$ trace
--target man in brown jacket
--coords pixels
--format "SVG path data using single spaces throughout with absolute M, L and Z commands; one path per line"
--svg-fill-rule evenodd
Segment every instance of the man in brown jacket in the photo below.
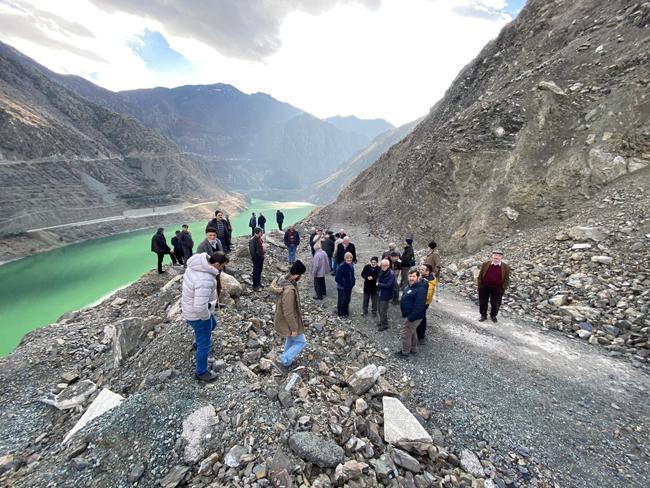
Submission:
M 488 300 L 490 304 L 490 315 L 492 322 L 497 322 L 497 316 L 502 300 L 503 294 L 509 285 L 510 275 L 511 269 L 506 263 L 502 262 L 503 252 L 499 250 L 494 250 L 492 254 L 492 259 L 483 263 L 479 272 L 477 282 L 478 286 L 480 317 L 479 322 L 487 321 Z
M 277 295 L 274 322 L 276 330 L 285 340 L 284 351 L 279 359 L 279 365 L 281 369 L 288 368 L 306 345 L 306 341 L 304 333 L 304 326 L 299 295 L 298 282 L 306 270 L 305 265 L 298 259 L 292 265 L 287 275 L 275 279 L 271 284 L 271 290 Z
M 437 248 L 437 244 L 434 240 L 428 243 L 429 252 L 425 258 L 423 263 L 428 264 L 432 267 L 435 278 L 439 281 L 441 270 L 441 261 L 439 253 Z

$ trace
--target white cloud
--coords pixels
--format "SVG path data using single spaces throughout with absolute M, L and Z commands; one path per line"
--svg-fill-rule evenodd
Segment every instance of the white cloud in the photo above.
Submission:
M 446 89 L 461 68 L 471 60 L 488 40 L 495 37 L 509 18 L 501 13 L 497 16 L 462 15 L 457 8 L 478 2 L 463 0 L 388 0 L 367 2 L 323 0 L 279 1 L 284 7 L 283 19 L 276 34 L 281 46 L 259 61 L 226 56 L 227 49 L 217 50 L 203 38 L 191 37 L 191 28 L 179 36 L 178 26 L 147 17 L 115 11 L 105 12 L 87 0 L 68 0 L 64 2 L 39 2 L 31 0 L 41 8 L 88 29 L 95 37 L 82 37 L 80 32 L 57 33 L 67 42 L 96 54 L 107 61 L 94 60 L 71 51 L 52 47 L 46 43 L 0 32 L 0 38 L 54 70 L 86 76 L 106 87 L 114 90 L 197 83 L 228 82 L 247 92 L 263 91 L 322 117 L 338 114 L 353 114 L 367 118 L 383 117 L 398 125 L 425 114 Z M 193 66 L 191 73 L 155 73 L 147 70 L 143 61 L 127 45 L 128 40 L 143 33 L 145 29 L 162 32 L 172 48 L 190 60 Z M 483 8 L 498 9 L 505 7 L 504 0 L 480 0 Z M 286 3 L 299 6 L 287 12 Z M 112 0 L 113 6 L 129 0 Z M 269 5 L 275 3 L 263 1 L 256 5 Z

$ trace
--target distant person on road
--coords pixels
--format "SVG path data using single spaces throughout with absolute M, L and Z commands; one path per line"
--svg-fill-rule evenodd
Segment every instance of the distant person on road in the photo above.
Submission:
M 217 304 L 216 282 L 219 274 L 224 268 L 229 259 L 222 253 L 215 253 L 211 257 L 204 253 L 193 255 L 187 262 L 187 268 L 183 276 L 181 306 L 183 317 L 193 329 L 196 345 L 195 360 L 196 358 L 195 377 L 199 380 L 208 382 L 213 381 L 217 378 L 217 374 L 208 368 L 208 358 L 212 344 L 211 335 L 217 324 L 215 315 Z
M 395 353 L 400 357 L 408 357 L 409 354 L 416 354 L 418 342 L 416 329 L 422 320 L 425 308 L 426 294 L 426 285 L 419 280 L 420 273 L 415 267 L 408 272 L 408 285 L 403 291 L 400 303 L 400 308 L 403 320 L 400 332 L 401 338 L 401 349 Z
M 265 234 L 265 225 L 267 220 L 263 215 L 260 211 L 260 213 L 257 223 L 258 227 L 260 227 L 263 231 Z
M 435 294 L 437 281 L 432 269 L 431 265 L 427 263 L 423 263 L 420 267 L 421 281 L 426 284 L 427 290 L 425 304 L 425 308 L 422 320 L 416 330 L 419 344 L 424 344 L 426 340 L 427 319 L 426 314 Z
M 256 214 L 254 213 L 252 213 L 252 215 L 249 221 L 249 227 L 251 228 L 252 236 L 255 235 L 255 229 L 258 227 L 257 222 Z
M 249 252 L 251 256 L 253 267 L 252 277 L 253 283 L 253 291 L 260 291 L 261 287 L 261 277 L 263 268 L 265 252 L 264 245 L 262 238 L 263 232 L 261 228 L 258 227 L 254 229 L 254 234 L 249 241 Z
M 175 236 L 171 240 L 172 247 L 178 263 L 180 265 L 184 265 L 183 250 L 180 241 L 180 237 L 181 233 L 179 230 L 175 230 Z
M 364 279 L 362 311 L 364 316 L 368 314 L 369 304 L 371 301 L 372 305 L 372 316 L 377 316 L 378 308 L 377 281 L 380 270 L 378 263 L 378 257 L 372 257 L 369 264 L 365 265 L 361 273 L 361 277 Z
M 209 221 L 206 230 L 207 234 L 207 228 L 211 228 L 215 230 L 217 239 L 219 239 L 221 246 L 223 252 L 229 252 L 228 240 L 228 224 L 224 217 L 224 213 L 220 210 L 215 210 L 215 218 Z
M 338 293 L 337 308 L 338 316 L 342 318 L 348 318 L 350 314 L 349 309 L 352 291 L 355 285 L 355 279 L 353 263 L 353 256 L 351 252 L 347 252 L 344 256 L 344 262 L 338 266 L 335 279 Z
M 304 333 L 304 325 L 298 287 L 298 282 L 306 270 L 305 265 L 298 259 L 290 268 L 288 274 L 275 279 L 271 284 L 271 289 L 277 296 L 275 309 L 274 324 L 276 331 L 285 338 L 284 351 L 280 356 L 277 365 L 280 370 L 284 370 L 292 364 L 306 345 L 306 341 Z
M 377 324 L 380 331 L 386 330 L 389 328 L 388 317 L 388 312 L 389 304 L 393 297 L 394 285 L 396 280 L 394 273 L 390 267 L 391 263 L 389 259 L 383 259 L 381 262 L 381 268 L 377 280 L 377 284 L 379 299 L 379 323 Z
M 159 275 L 165 273 L 162 268 L 163 259 L 165 255 L 169 255 L 171 259 L 173 264 L 176 265 L 177 261 L 175 256 L 168 245 L 165 237 L 163 228 L 158 228 L 151 241 L 151 251 L 157 254 L 157 270 Z
M 288 262 L 291 266 L 296 260 L 296 251 L 300 243 L 300 236 L 298 232 L 295 228 L 295 224 L 291 224 L 287 230 L 284 235 L 284 243 L 287 248 L 288 256 Z
M 282 211 L 278 209 L 276 212 L 276 221 L 278 225 L 278 228 L 281 232 L 283 229 L 284 215 Z
M 322 300 L 325 295 L 326 297 L 326 283 L 325 278 L 326 274 L 330 272 L 329 259 L 326 253 L 321 249 L 321 244 L 317 242 L 314 246 L 315 252 L 312 261 L 312 273 L 314 284 L 315 294 L 314 299 L 318 300 Z
M 427 255 L 424 260 L 424 264 L 429 264 L 432 268 L 437 281 L 439 280 L 441 271 L 441 260 L 437 246 L 437 242 L 431 240 L 428 244 L 429 251 Z
M 494 250 L 492 253 L 492 259 L 483 263 L 480 269 L 477 281 L 478 289 L 480 316 L 479 321 L 483 322 L 487 320 L 488 306 L 488 301 L 490 304 L 490 317 L 492 321 L 496 323 L 499 310 L 504 292 L 508 288 L 510 280 L 510 267 L 502 261 L 504 253 L 500 250 Z
M 323 251 L 327 254 L 330 264 L 330 269 L 333 269 L 334 265 L 333 264 L 334 251 L 335 239 L 331 231 L 327 231 L 326 235 L 321 239 L 321 247 Z
M 187 267 L 187 262 L 192 255 L 193 254 L 194 242 L 193 240 L 187 224 L 183 224 L 182 227 L 181 233 L 179 238 L 183 252 L 183 256 L 185 264 L 185 267 Z
M 399 303 L 399 294 L 400 290 L 399 285 L 398 278 L 401 274 L 401 267 L 400 254 L 394 250 L 390 255 L 391 267 L 394 274 L 394 284 L 392 304 L 397 306 Z
M 197 253 L 206 253 L 210 256 L 217 252 L 224 252 L 223 248 L 222 243 L 218 238 L 217 230 L 209 226 L 206 230 L 206 236 L 205 240 L 201 242 L 198 246 L 196 250 Z
M 400 287 L 401 289 L 405 288 L 408 284 L 408 276 L 410 268 L 416 265 L 414 251 L 412 246 L 413 240 L 406 238 L 403 243 L 403 251 L 401 255 L 401 278 Z

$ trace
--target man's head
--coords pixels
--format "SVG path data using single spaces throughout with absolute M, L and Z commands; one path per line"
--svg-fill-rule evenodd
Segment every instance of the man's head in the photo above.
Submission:
M 164 232 L 164 228 L 161 227 L 157 229 L 157 233 L 162 234 Z
M 500 250 L 494 250 L 492 253 L 492 259 L 493 263 L 498 264 L 500 264 L 503 258 L 503 252 Z
M 215 216 L 218 221 L 222 220 L 224 216 L 222 211 L 221 210 L 217 210 L 216 212 L 215 210 Z
M 346 247 L 350 242 L 350 240 L 349 236 L 345 236 L 343 239 L 343 243 Z
M 229 259 L 223 252 L 217 251 L 213 255 L 209 257 L 208 261 L 211 266 L 220 271 L 224 269 L 229 260 Z
M 396 262 L 399 258 L 399 253 L 398 253 L 394 251 L 389 254 L 391 255 L 389 255 L 392 262 Z
M 346 254 L 345 252 L 344 259 L 345 263 L 350 264 L 352 264 L 353 260 L 353 256 L 352 253 L 348 252 Z
M 253 211 L 252 216 L 254 217 L 256 215 Z
M 374 255 L 370 260 L 370 264 L 373 268 L 378 266 L 378 257 L 374 257 Z
M 383 259 L 381 262 L 381 268 L 383 271 L 387 271 L 390 266 L 390 261 L 387 259 Z
M 404 244 L 403 245 L 404 247 L 411 246 L 413 242 L 413 240 L 409 238 L 408 238 L 404 240 Z
M 178 230 L 176 230 L 175 233 L 176 236 L 180 235 L 181 232 Z
M 182 226 L 182 230 L 185 231 L 187 231 L 189 228 L 187 224 L 183 224 Z
M 396 244 L 394 242 L 390 242 L 392 243 L 389 243 L 388 248 L 390 251 L 394 251 L 396 247 Z
M 295 224 L 290 224 L 289 227 L 289 229 L 293 231 L 294 229 L 295 231 Z
M 256 227 L 254 230 L 255 236 L 259 237 L 263 234 L 263 230 L 259 227 Z
M 289 271 L 289 279 L 297 282 L 306 271 L 306 267 L 300 260 L 296 260 L 292 265 Z
M 423 263 L 420 267 L 420 273 L 424 276 L 429 276 L 432 272 L 433 269 L 431 265 L 427 263 Z
M 216 230 L 210 227 L 209 226 L 206 230 L 206 239 L 211 242 L 212 242 L 216 241 L 217 237 L 217 233 Z
M 409 285 L 415 285 L 418 281 L 420 277 L 420 272 L 414 267 L 409 270 L 408 279 Z
M 428 247 L 432 250 L 436 248 L 437 247 L 437 243 L 433 240 L 428 243 Z

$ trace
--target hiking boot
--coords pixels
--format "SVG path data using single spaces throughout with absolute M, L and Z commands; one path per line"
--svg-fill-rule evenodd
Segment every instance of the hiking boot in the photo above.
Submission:
M 425 337 L 418 339 L 418 343 L 419 345 L 423 345 L 426 344 L 427 341 Z
M 404 359 L 409 357 L 409 355 L 407 352 L 406 354 L 404 353 L 400 350 L 399 350 L 395 352 L 395 356 L 399 357 L 400 358 Z
M 200 381 L 207 382 L 211 382 L 217 379 L 218 375 L 214 372 L 210 370 L 209 370 L 204 373 L 200 375 L 195 375 L 196 379 Z
M 497 323 L 497 317 L 495 316 L 491 316 L 491 318 L 492 322 Z
M 487 320 L 487 316 L 482 316 L 479 318 L 479 322 L 483 322 Z
M 386 325 L 382 326 L 380 324 L 379 329 L 379 331 L 384 331 L 389 329 L 389 326 Z

